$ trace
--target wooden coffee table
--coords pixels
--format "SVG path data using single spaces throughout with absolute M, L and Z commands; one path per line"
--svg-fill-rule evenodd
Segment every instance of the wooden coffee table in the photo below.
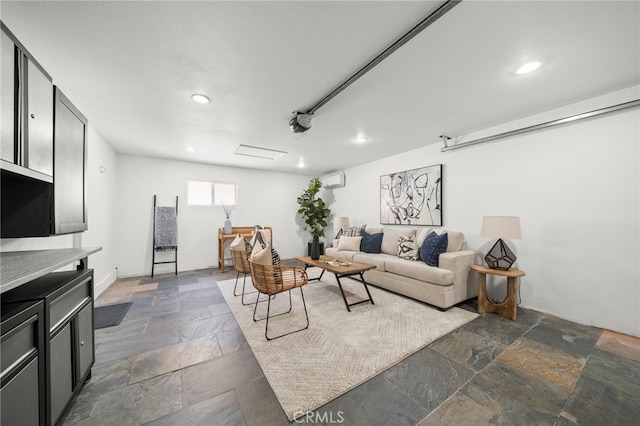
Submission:
M 363 275 L 365 271 L 376 268 L 376 265 L 346 261 L 342 259 L 338 259 L 327 256 L 321 256 L 319 260 L 314 260 L 307 256 L 295 258 L 305 264 L 305 269 L 309 266 L 317 267 L 323 269 L 321 274 L 318 278 L 309 279 L 309 281 L 321 279 L 325 271 L 334 273 L 347 310 L 351 312 L 351 307 L 357 305 L 369 302 L 375 305 Z M 343 289 L 340 278 L 347 277 L 356 281 L 360 281 L 363 285 L 368 295 L 368 299 L 349 304 Z M 361 278 L 354 278 L 358 276 Z

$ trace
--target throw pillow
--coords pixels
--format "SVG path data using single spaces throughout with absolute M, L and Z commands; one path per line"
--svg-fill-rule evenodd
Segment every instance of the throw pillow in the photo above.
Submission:
M 414 261 L 418 259 L 418 250 L 413 235 L 409 236 L 404 235 L 400 235 L 398 239 L 397 253 L 398 257 L 408 260 L 414 260 Z
M 339 243 L 337 249 L 339 251 L 359 251 L 362 238 L 361 236 L 356 237 L 352 237 L 340 236 Z
M 272 265 L 277 266 L 281 264 L 281 260 L 277 252 L 271 245 L 267 244 L 263 249 L 260 245 L 255 245 L 253 250 L 251 254 L 250 261 L 254 263 L 266 265 Z
M 444 233 L 440 235 L 434 232 L 430 232 L 426 237 L 420 250 L 420 259 L 430 266 L 438 267 L 439 257 L 440 254 L 446 252 L 448 244 L 448 234 Z
M 246 246 L 244 237 L 240 234 L 238 234 L 235 238 L 230 245 L 230 250 L 239 251 L 246 251 Z
M 367 224 L 360 226 L 344 226 L 340 229 L 336 235 L 335 239 L 339 239 L 341 236 L 352 237 L 357 237 L 361 235 L 361 231 L 365 230 L 366 225 Z
M 368 253 L 381 253 L 381 248 L 383 233 L 379 233 L 369 234 L 364 230 L 365 229 L 361 230 L 361 234 L 360 251 Z

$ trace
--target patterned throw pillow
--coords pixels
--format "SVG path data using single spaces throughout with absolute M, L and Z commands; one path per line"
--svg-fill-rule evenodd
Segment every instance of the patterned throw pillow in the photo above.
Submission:
M 362 239 L 360 243 L 360 251 L 368 253 L 381 253 L 381 248 L 383 233 L 379 233 L 371 234 L 367 233 L 363 228 L 361 234 Z
M 353 226 L 353 227 L 345 225 L 339 230 L 335 237 L 335 239 L 340 239 L 341 236 L 352 237 L 356 237 L 361 236 L 361 232 L 366 229 L 366 224 L 359 227 L 357 226 Z
M 446 252 L 448 244 L 448 234 L 444 233 L 440 235 L 432 231 L 426 237 L 420 249 L 420 259 L 430 266 L 438 267 L 439 257 L 440 254 Z
M 271 245 L 267 244 L 263 249 L 260 245 L 256 244 L 251 254 L 250 261 L 254 263 L 266 265 L 272 265 L 277 266 L 281 265 L 281 260 L 279 255 L 275 249 Z
M 417 246 L 414 240 L 415 236 L 413 234 L 409 236 L 404 235 L 400 235 L 398 239 L 397 253 L 398 257 L 408 260 L 418 260 L 418 251 Z

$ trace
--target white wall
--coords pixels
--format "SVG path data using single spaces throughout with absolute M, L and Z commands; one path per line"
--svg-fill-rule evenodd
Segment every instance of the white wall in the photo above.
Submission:
M 94 268 L 95 289 L 96 297 L 116 279 L 116 262 L 115 247 L 116 223 L 115 219 L 116 205 L 116 188 L 117 158 L 115 152 L 111 148 L 90 125 L 88 135 L 87 164 L 88 215 L 88 231 L 76 234 L 46 237 L 11 239 L 2 239 L 0 243 L 0 251 L 13 251 L 51 249 L 78 247 L 102 247 L 102 251 L 89 256 L 89 267 Z M 99 173 L 99 166 L 106 168 L 106 173 Z
M 153 195 L 158 194 L 158 205 L 175 206 L 175 197 L 179 196 L 178 217 L 178 270 L 182 271 L 217 266 L 218 247 L 217 232 L 223 225 L 225 216 L 221 206 L 187 206 L 187 180 L 234 182 L 238 183 L 238 202 L 231 215 L 232 225 L 237 226 L 272 226 L 274 234 L 274 246 L 282 258 L 291 258 L 305 254 L 308 233 L 303 232 L 298 220 L 296 199 L 308 185 L 309 176 L 269 172 L 143 157 L 120 155 L 118 159 L 118 276 L 150 275 L 152 260 Z M 173 272 L 174 264 L 156 265 L 155 273 Z M 173 253 L 158 253 L 157 260 L 173 260 Z
M 440 152 L 441 144 L 433 145 L 347 170 L 345 187 L 333 190 L 336 200 L 331 207 L 336 216 L 349 216 L 352 224 L 379 225 L 379 175 L 440 163 L 443 164 L 444 228 L 463 231 L 471 248 L 486 254 L 493 241 L 479 237 L 482 217 L 486 215 L 515 215 L 521 217 L 522 239 L 507 242 L 519 257 L 516 266 L 527 272 L 521 283 L 522 305 L 573 321 L 640 336 L 640 240 L 639 177 L 640 111 L 637 108 L 449 152 Z M 519 121 L 512 129 L 639 98 L 640 91 L 635 87 Z M 493 294 L 504 293 L 504 283 L 493 281 Z M 507 130 L 510 126 L 483 131 L 484 136 Z

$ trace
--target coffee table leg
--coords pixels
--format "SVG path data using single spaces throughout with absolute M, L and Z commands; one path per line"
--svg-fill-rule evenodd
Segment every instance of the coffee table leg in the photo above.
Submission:
M 359 274 L 361 279 L 359 280 L 352 277 L 356 274 L 343 275 L 343 277 L 347 277 L 357 281 L 360 281 L 363 285 L 368 295 L 368 299 L 363 300 L 350 304 L 348 302 L 341 283 L 339 274 L 334 274 L 335 276 L 346 307 L 349 312 L 351 312 L 350 307 L 361 304 L 369 302 L 374 305 L 375 305 L 365 280 L 361 271 Z
M 313 278 L 309 278 L 308 281 L 320 281 L 322 278 L 325 271 L 325 269 L 322 269 L 322 271 L 319 277 Z M 305 268 L 304 266 L 305 272 L 308 269 L 309 265 L 305 264 Z
M 369 290 L 366 282 L 364 279 L 363 272 L 361 272 L 360 275 L 361 280 L 368 295 L 369 299 L 372 302 L 370 303 L 375 305 L 375 303 L 373 300 Z
M 346 296 L 342 287 L 338 274 L 334 274 L 336 278 L 338 285 L 344 301 L 346 307 L 349 312 L 351 312 L 350 306 L 347 301 Z

